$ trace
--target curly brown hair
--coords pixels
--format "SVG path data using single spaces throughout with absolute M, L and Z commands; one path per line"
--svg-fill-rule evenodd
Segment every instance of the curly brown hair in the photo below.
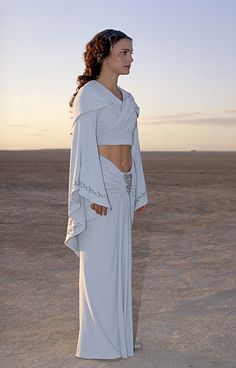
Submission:
M 110 54 L 112 50 L 113 45 L 121 39 L 125 38 L 132 41 L 132 38 L 122 32 L 118 30 L 111 29 L 107 29 L 98 33 L 86 44 L 85 51 L 83 54 L 85 65 L 85 69 L 82 75 L 77 76 L 77 85 L 76 92 L 73 94 L 68 106 L 72 107 L 75 98 L 80 88 L 84 85 L 91 80 L 95 79 L 99 76 L 101 69 L 102 63 Z

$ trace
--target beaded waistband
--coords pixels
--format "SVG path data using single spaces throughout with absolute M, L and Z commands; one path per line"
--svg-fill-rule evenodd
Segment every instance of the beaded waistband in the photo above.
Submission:
M 126 172 L 128 173 L 123 173 L 123 177 L 126 184 L 126 189 L 129 194 L 131 192 L 132 180 L 132 173 Z

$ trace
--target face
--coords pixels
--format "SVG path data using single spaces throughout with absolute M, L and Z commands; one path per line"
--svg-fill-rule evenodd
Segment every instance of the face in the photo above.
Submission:
M 113 45 L 111 54 L 110 55 L 104 62 L 105 63 L 107 68 L 108 68 L 115 73 L 120 74 L 128 74 L 130 70 L 131 64 L 133 62 L 133 58 L 132 56 L 133 52 L 132 41 L 128 39 L 122 39 Z

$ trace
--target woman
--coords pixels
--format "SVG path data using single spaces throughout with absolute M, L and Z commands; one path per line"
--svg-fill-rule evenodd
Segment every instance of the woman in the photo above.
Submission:
M 133 342 L 132 300 L 131 287 L 131 270 L 132 240 L 131 233 L 134 211 L 142 215 L 148 202 L 138 136 L 137 117 L 139 113 L 139 108 L 131 94 L 117 85 L 118 75 L 128 75 L 132 61 L 132 39 L 122 32 L 111 29 L 107 29 L 95 35 L 87 45 L 84 53 L 85 69 L 84 73 L 78 77 L 78 87 L 70 102 L 70 106 L 73 107 L 73 136 L 70 160 L 68 206 L 68 224 L 65 245 L 72 249 L 80 259 L 79 286 L 79 316 L 80 327 L 76 355 L 81 358 L 98 359 L 107 359 L 126 358 L 133 355 L 136 348 L 142 345 Z

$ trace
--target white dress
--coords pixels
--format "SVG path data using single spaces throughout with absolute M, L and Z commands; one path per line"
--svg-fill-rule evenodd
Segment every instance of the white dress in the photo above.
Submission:
M 73 137 L 70 158 L 68 202 L 68 223 L 65 243 L 80 259 L 79 286 L 79 320 L 80 324 L 76 356 L 82 358 L 101 359 L 126 358 L 134 355 L 132 310 L 132 291 L 131 287 L 132 265 L 132 227 L 134 211 L 148 202 L 147 192 L 142 163 L 138 135 L 137 117 L 139 113 L 139 108 L 130 93 L 119 87 L 123 96 L 123 102 L 98 81 L 92 80 L 80 89 L 74 101 Z M 128 172 L 123 172 L 107 158 L 98 154 L 98 144 L 131 144 L 132 166 Z M 107 215 L 100 215 L 90 208 L 90 203 L 95 203 L 108 207 Z

